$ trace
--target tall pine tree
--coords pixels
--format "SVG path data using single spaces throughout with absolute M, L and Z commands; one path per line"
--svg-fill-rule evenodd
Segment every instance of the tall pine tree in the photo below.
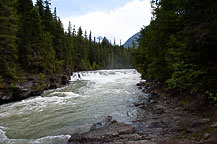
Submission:
M 17 25 L 18 19 L 16 11 L 15 6 L 17 3 L 17 1 L 15 0 L 1 0 L 0 3 L 0 77 L 2 77 L 5 79 L 11 79 L 15 78 L 16 69 L 17 55 L 17 47 L 16 43 L 17 39 L 16 35 L 17 33 Z

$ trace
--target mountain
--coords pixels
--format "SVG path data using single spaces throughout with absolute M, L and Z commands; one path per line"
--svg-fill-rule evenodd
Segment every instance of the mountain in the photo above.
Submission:
M 101 36 L 99 36 L 97 37 L 98 41 L 102 41 L 103 39 L 103 37 Z
M 125 42 L 123 46 L 125 47 L 123 48 L 129 48 L 127 47 L 133 48 L 132 42 L 134 41 L 136 45 L 136 48 L 138 44 L 137 43 L 137 39 L 139 38 L 140 32 L 137 33 L 131 37 Z

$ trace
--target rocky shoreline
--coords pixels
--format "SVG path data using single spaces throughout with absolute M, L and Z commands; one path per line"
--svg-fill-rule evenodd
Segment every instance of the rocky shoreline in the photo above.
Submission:
M 44 79 L 41 78 L 40 75 L 36 74 L 26 74 L 20 77 L 20 82 L 12 86 L 8 86 L 5 88 L 0 89 L 0 105 L 12 102 L 14 102 L 26 99 L 30 97 L 38 96 L 42 94 L 44 90 L 53 89 L 59 88 L 68 84 L 70 79 L 70 77 L 72 74 L 72 72 L 68 73 L 65 73 L 61 75 L 57 75 L 50 77 L 43 77 Z
M 137 84 L 139 88 L 145 92 L 151 94 L 146 102 L 137 103 L 136 106 L 140 107 L 144 112 L 144 117 L 140 119 L 134 121 L 133 123 L 136 127 L 137 132 L 144 135 L 148 139 L 156 143 L 173 143 L 182 144 L 190 143 L 194 144 L 198 143 L 202 144 L 207 143 L 217 143 L 217 110 L 215 106 L 212 107 L 213 111 L 211 111 L 206 107 L 206 111 L 202 112 L 202 111 L 198 111 L 198 106 L 195 106 L 192 99 L 192 103 L 179 96 L 175 96 L 162 90 L 162 88 L 159 83 L 155 82 L 148 82 L 150 81 Z M 210 115 L 204 115 L 204 113 L 208 113 L 209 111 Z M 201 110 L 203 109 L 201 105 L 200 107 Z
M 216 106 L 212 114 L 205 116 L 200 113 L 190 104 L 185 104 L 178 98 L 173 97 L 168 93 L 164 92 L 158 83 L 148 82 L 142 82 L 137 84 L 138 88 L 142 90 L 146 93 L 149 93 L 149 97 L 143 101 L 133 104 L 144 112 L 143 116 L 139 117 L 130 124 L 121 123 L 114 120 L 109 116 L 102 122 L 94 124 L 88 132 L 80 134 L 73 134 L 69 140 L 69 144 L 99 144 L 103 143 L 108 144 L 213 144 L 217 143 L 217 115 Z

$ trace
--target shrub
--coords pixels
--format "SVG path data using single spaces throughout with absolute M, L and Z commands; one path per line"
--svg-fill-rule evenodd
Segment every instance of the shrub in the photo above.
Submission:
M 184 62 L 180 62 L 173 65 L 173 70 L 172 75 L 170 79 L 166 80 L 166 83 L 168 87 L 168 89 L 178 89 L 182 94 L 182 91 L 187 91 L 191 93 L 191 94 L 196 93 L 198 92 L 201 87 L 203 87 L 204 81 L 206 77 L 205 77 L 207 73 L 206 71 L 199 70 L 196 65 L 192 64 L 185 64 Z

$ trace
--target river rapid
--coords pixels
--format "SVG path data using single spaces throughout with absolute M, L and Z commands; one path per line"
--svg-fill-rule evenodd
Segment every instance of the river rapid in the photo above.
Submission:
M 91 71 L 75 73 L 71 76 L 71 81 L 68 86 L 58 89 L 45 91 L 41 96 L 31 98 L 18 102 L 2 105 L 0 107 L 0 144 L 39 144 L 43 143 L 50 144 L 56 143 L 62 144 L 66 143 L 70 137 L 70 134 L 88 131 L 92 124 L 100 121 L 107 116 L 111 116 L 118 121 L 129 123 L 141 115 L 140 109 L 134 106 L 133 102 L 137 102 L 146 97 L 146 95 L 137 88 L 136 84 L 140 82 L 140 75 L 135 69 L 130 69 L 126 70 L 107 70 Z

